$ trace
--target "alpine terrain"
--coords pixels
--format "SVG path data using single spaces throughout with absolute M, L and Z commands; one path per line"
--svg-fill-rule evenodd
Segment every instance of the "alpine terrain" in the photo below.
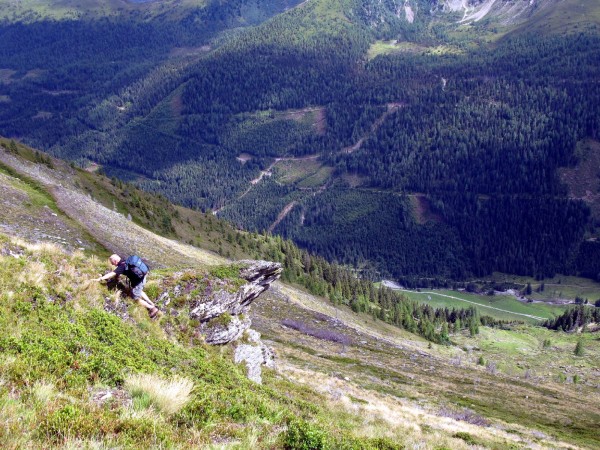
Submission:
M 0 447 L 5 448 L 233 448 L 337 449 L 598 448 L 600 361 L 600 2 L 573 0 L 0 0 L 0 327 Z M 160 312 L 153 320 L 133 301 L 126 280 L 102 284 L 97 278 L 112 270 L 107 257 L 138 255 L 151 267 L 145 292 Z

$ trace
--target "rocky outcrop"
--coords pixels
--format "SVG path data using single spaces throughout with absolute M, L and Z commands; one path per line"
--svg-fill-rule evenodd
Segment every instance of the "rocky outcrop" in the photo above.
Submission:
M 282 270 L 281 264 L 272 262 L 243 260 L 228 266 L 213 266 L 207 269 L 187 269 L 160 278 L 157 286 L 151 283 L 146 287 L 147 292 L 158 286 L 158 296 L 155 302 L 164 315 L 164 319 L 161 323 L 166 333 L 175 335 L 179 331 L 193 329 L 193 335 L 197 338 L 201 336 L 207 344 L 220 345 L 236 342 L 235 363 L 246 362 L 248 378 L 261 384 L 262 366 L 274 367 L 274 352 L 260 341 L 260 334 L 250 329 L 251 323 L 249 313 L 251 304 L 280 277 Z M 104 306 L 105 310 L 117 315 L 126 321 L 134 321 L 128 311 L 128 302 L 122 302 L 117 298 L 106 297 Z M 108 285 L 110 290 L 120 291 L 121 295 L 131 297 L 131 291 L 127 284 L 113 279 Z M 6 245 L 1 245 L 0 249 L 3 253 L 8 252 Z
M 178 315 L 188 310 L 189 318 L 198 322 L 197 328 L 207 343 L 217 345 L 225 344 L 239 339 L 251 324 L 248 314 L 251 303 L 275 281 L 280 277 L 282 270 L 281 264 L 267 261 L 253 261 L 243 260 L 231 266 L 214 268 L 210 273 L 193 270 L 178 272 L 161 280 L 160 286 L 162 291 L 157 302 L 161 309 L 176 309 Z
M 260 340 L 260 334 L 253 330 L 247 330 L 245 334 L 245 342 L 237 345 L 234 355 L 234 361 L 237 363 L 245 362 L 247 369 L 247 377 L 251 380 L 260 384 L 262 381 L 262 366 L 273 368 L 275 365 L 274 355 L 273 351 Z

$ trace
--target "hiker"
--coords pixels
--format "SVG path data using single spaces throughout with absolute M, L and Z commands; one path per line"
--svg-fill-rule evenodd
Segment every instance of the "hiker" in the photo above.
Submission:
M 147 277 L 148 267 L 142 262 L 140 258 L 136 256 L 132 256 L 124 260 L 117 254 L 114 254 L 109 257 L 110 264 L 116 267 L 113 271 L 106 274 L 94 280 L 101 281 L 124 275 L 129 279 L 131 288 L 132 297 L 141 305 L 147 308 L 150 318 L 154 318 L 158 315 L 159 310 L 143 290 Z

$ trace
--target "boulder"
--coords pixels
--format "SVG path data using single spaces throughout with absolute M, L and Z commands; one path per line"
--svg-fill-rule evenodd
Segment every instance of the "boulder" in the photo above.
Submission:
M 262 384 L 262 365 L 271 368 L 275 366 L 273 350 L 266 346 L 261 340 L 258 332 L 248 329 L 245 334 L 246 342 L 238 344 L 235 350 L 234 357 L 235 363 L 245 362 L 247 369 L 247 377 L 258 384 Z

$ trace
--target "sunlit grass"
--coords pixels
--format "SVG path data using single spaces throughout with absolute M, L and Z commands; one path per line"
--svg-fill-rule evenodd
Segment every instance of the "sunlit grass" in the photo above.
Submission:
M 125 381 L 125 387 L 132 395 L 135 403 L 136 398 L 141 400 L 139 403 L 147 406 L 154 405 L 160 410 L 168 414 L 173 414 L 179 411 L 190 399 L 191 392 L 194 387 L 193 382 L 188 379 L 181 377 L 175 377 L 169 380 L 150 374 L 134 374 L 128 376 Z

